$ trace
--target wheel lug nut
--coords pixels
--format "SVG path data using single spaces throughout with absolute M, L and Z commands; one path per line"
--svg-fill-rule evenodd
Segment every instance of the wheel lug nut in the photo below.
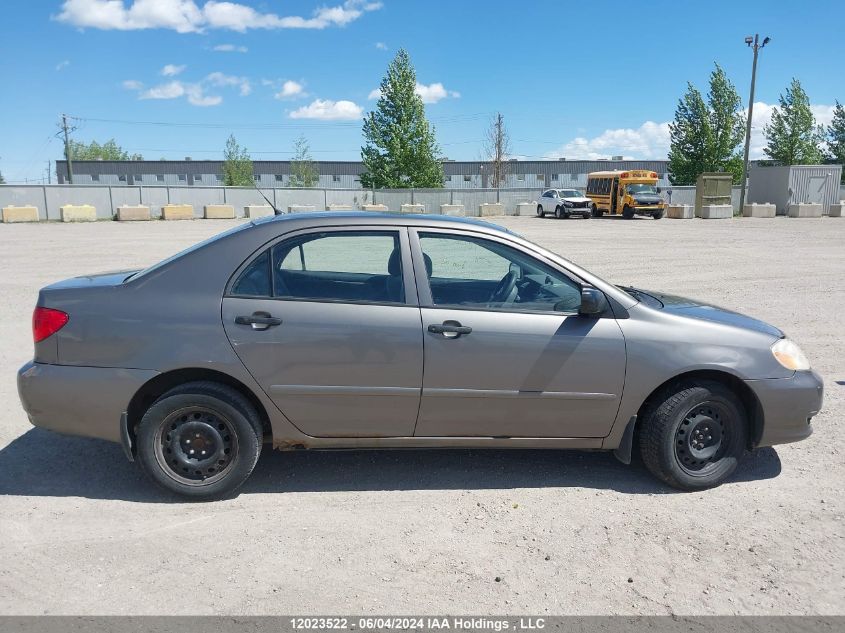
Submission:
M 191 449 L 189 452 L 189 454 L 193 455 L 195 452 L 195 450 Z
M 189 440 L 188 438 L 186 441 L 186 444 L 190 444 L 191 442 L 190 438 Z

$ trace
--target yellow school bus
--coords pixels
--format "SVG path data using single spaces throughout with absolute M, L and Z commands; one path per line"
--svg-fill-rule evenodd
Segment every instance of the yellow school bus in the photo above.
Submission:
M 660 189 L 657 185 L 658 173 L 647 170 L 629 170 L 625 171 L 613 171 L 595 172 L 588 174 L 586 194 L 592 201 L 593 217 L 601 217 L 605 212 L 611 215 L 621 215 L 626 219 L 631 219 L 636 215 L 647 215 L 659 220 L 663 217 L 665 210 L 665 203 L 660 196 Z

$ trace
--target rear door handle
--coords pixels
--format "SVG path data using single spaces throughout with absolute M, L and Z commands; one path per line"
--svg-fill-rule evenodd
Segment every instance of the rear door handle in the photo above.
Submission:
M 430 324 L 427 329 L 430 333 L 441 334 L 446 338 L 457 338 L 462 335 L 466 335 L 472 333 L 472 328 L 468 326 L 464 326 L 456 321 L 447 321 L 442 324 Z
M 260 330 L 264 330 L 270 327 L 282 324 L 282 318 L 272 317 L 269 313 L 260 311 L 248 316 L 241 315 L 235 317 L 235 323 L 241 325 L 251 325 L 253 329 Z

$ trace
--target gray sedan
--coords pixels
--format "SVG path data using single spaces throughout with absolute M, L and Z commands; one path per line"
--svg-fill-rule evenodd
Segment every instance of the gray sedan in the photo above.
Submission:
M 474 221 L 434 217 L 336 213 L 280 216 L 246 223 L 145 270 L 102 274 L 70 279 L 41 289 L 33 319 L 35 355 L 18 373 L 19 394 L 32 424 L 57 431 L 115 441 L 158 485 L 187 497 L 206 499 L 229 495 L 249 477 L 265 442 L 279 449 L 401 448 L 542 448 L 608 450 L 626 464 L 637 450 L 649 470 L 667 484 L 687 491 L 711 487 L 728 479 L 746 450 L 805 439 L 822 404 L 822 383 L 798 347 L 778 329 L 747 316 L 660 293 L 612 285 L 563 258 L 498 227 Z

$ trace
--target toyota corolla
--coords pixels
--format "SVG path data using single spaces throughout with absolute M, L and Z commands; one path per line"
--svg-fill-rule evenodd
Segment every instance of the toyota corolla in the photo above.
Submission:
M 114 441 L 162 488 L 203 500 L 230 494 L 248 478 L 265 443 L 280 449 L 421 448 L 549 448 L 611 451 L 626 464 L 637 450 L 647 468 L 667 485 L 686 490 L 710 488 L 728 479 L 747 450 L 806 438 L 822 403 L 822 382 L 796 344 L 777 328 L 749 317 L 691 300 L 610 284 L 563 258 L 498 227 L 474 221 L 424 216 L 332 213 L 281 216 L 246 223 L 145 270 L 76 277 L 41 289 L 33 317 L 34 357 L 18 373 L 19 395 L 33 425 L 56 431 Z

